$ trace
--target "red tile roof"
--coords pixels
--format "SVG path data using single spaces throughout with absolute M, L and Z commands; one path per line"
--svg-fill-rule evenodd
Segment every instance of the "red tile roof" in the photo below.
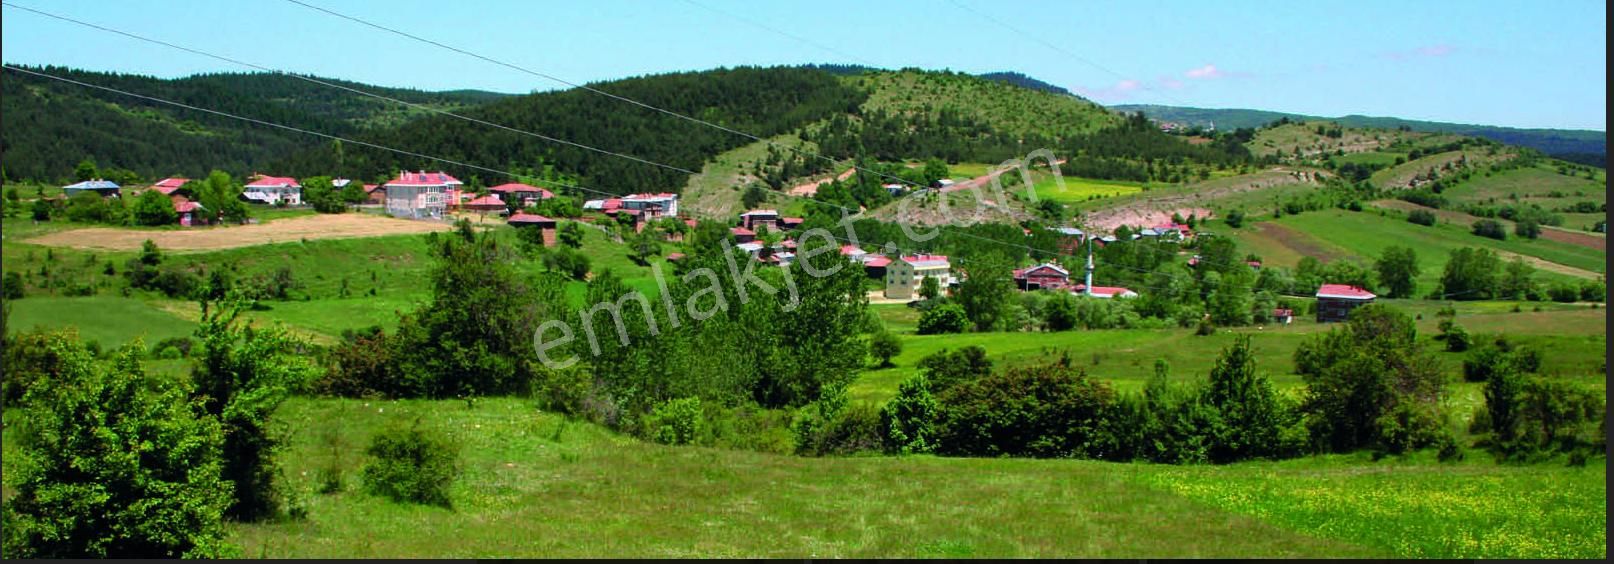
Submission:
M 492 194 L 473 199 L 466 203 L 467 206 L 505 206 L 503 201 L 498 195 Z
M 174 208 L 177 213 L 185 213 L 205 209 L 198 202 L 190 201 L 174 202 Z
M 876 268 L 886 267 L 890 264 L 891 260 L 889 257 L 881 256 L 875 256 L 863 262 L 865 267 Z
M 153 188 L 166 195 L 170 195 L 190 180 L 182 177 L 170 177 L 159 181 L 153 185 Z
M 734 227 L 730 229 L 731 235 L 755 235 L 755 231 L 741 227 Z
M 286 177 L 263 176 L 244 187 L 249 188 L 259 187 L 261 188 L 272 187 L 301 187 L 296 178 Z
M 506 183 L 488 189 L 492 192 L 507 193 L 535 193 L 539 194 L 541 198 L 545 199 L 553 197 L 553 193 L 545 189 L 520 183 Z
M 381 186 L 377 184 L 363 184 L 363 188 L 365 192 L 372 192 Z
M 1334 298 L 1360 300 L 1372 299 L 1377 296 L 1361 288 L 1349 285 L 1335 284 L 1323 284 L 1316 293 L 1316 297 L 1321 298 Z
M 538 223 L 555 222 L 555 220 L 547 217 L 535 214 L 529 214 L 524 212 L 518 211 L 507 220 L 507 223 Z
M 410 186 L 425 186 L 458 185 L 463 184 L 458 180 L 444 172 L 416 172 L 402 171 L 399 176 L 386 183 L 387 185 Z
M 862 249 L 855 245 L 848 244 L 842 246 L 840 249 L 840 254 L 847 256 L 857 254 L 867 254 Z

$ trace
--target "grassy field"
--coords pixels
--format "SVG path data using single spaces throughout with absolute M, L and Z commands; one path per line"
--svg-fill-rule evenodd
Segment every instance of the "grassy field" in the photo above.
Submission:
M 1035 179 L 1031 188 L 1038 199 L 1049 199 L 1065 203 L 1083 202 L 1141 193 L 1143 188 L 1141 183 L 1122 181 L 1088 179 L 1070 176 L 1058 177 L 1051 174 L 1038 174 Z M 1027 195 L 1027 190 L 1020 190 L 1022 197 Z
M 7 301 L 12 310 L 5 329 L 12 333 L 39 328 L 76 328 L 81 338 L 86 341 L 97 341 L 105 348 L 116 347 L 140 337 L 148 347 L 165 338 L 190 336 L 196 324 L 163 310 L 160 306 L 143 300 L 111 296 L 69 297 L 50 297 L 46 296 Z
M 1408 246 L 1418 253 L 1422 273 L 1419 278 L 1419 287 L 1426 291 L 1435 287 L 1450 251 L 1465 247 L 1486 247 L 1503 253 L 1505 257 L 1517 254 L 1569 267 L 1555 271 L 1538 264 L 1539 277 L 1549 280 L 1571 280 L 1584 279 L 1607 271 L 1603 252 L 1591 248 L 1542 239 L 1530 240 L 1511 237 L 1504 242 L 1473 235 L 1466 225 L 1438 224 L 1434 226 L 1422 226 L 1409 223 L 1396 214 L 1373 212 L 1354 212 L 1330 209 L 1258 223 L 1239 230 L 1223 229 L 1222 232 L 1234 237 L 1242 247 L 1254 251 L 1272 264 L 1292 267 L 1303 256 L 1313 256 L 1325 260 L 1348 258 L 1370 265 L 1390 245 Z M 1586 274 L 1573 274 L 1577 270 Z
M 1398 153 L 1382 151 L 1368 151 L 1357 153 L 1349 153 L 1342 156 L 1337 156 L 1333 159 L 1341 165 L 1352 163 L 1363 165 L 1374 165 L 1393 166 L 1397 158 L 1405 158 L 1405 153 Z
M 374 402 L 297 399 L 280 413 L 292 431 L 285 475 L 309 500 L 307 520 L 232 527 L 232 538 L 249 557 L 839 557 L 1600 557 L 1606 552 L 1606 470 L 1600 458 L 1586 467 L 1495 465 L 1476 452 L 1464 463 L 1442 465 L 1418 457 L 1371 462 L 1364 457 L 1332 456 L 1268 463 L 1184 467 L 1080 461 L 906 457 L 807 458 L 646 444 L 536 410 L 519 399 L 489 399 L 470 409 L 464 402 Z M 378 429 L 418 419 L 460 444 L 463 478 L 451 489 L 452 509 L 394 504 L 361 492 L 358 481 L 362 447 Z M 332 463 L 343 470 L 347 488 L 336 494 L 312 494 L 315 470 Z
M 1582 200 L 1604 203 L 1608 198 L 1605 184 L 1580 176 L 1568 176 L 1560 174 L 1545 164 L 1535 167 L 1503 171 L 1488 175 L 1477 175 L 1443 192 L 1443 196 L 1457 202 L 1477 203 L 1494 200 L 1500 202 L 1516 197 L 1523 201 L 1538 203 L 1549 209 Z M 1606 177 L 1600 175 L 1598 179 L 1606 181 Z

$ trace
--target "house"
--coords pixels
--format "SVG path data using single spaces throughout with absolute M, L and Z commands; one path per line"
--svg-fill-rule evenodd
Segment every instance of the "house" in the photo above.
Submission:
M 480 212 L 489 212 L 504 213 L 508 210 L 505 203 L 497 194 L 491 194 L 472 199 L 462 205 L 464 209 Z
M 866 254 L 861 257 L 861 261 L 863 265 L 866 275 L 871 278 L 884 278 L 891 259 L 885 256 L 877 254 Z
M 926 278 L 936 278 L 943 288 L 950 286 L 954 282 L 948 257 L 937 255 L 915 255 L 902 257 L 889 263 L 885 275 L 886 280 L 885 297 L 893 299 L 912 299 Z
M 507 219 L 507 223 L 513 227 L 525 229 L 540 229 L 542 241 L 545 247 L 553 247 L 556 241 L 557 221 L 547 217 L 518 211 Z
M 189 199 L 194 197 L 194 194 L 189 194 L 189 189 L 180 190 L 189 180 L 182 177 L 169 177 L 161 180 L 153 184 L 150 188 L 159 191 L 159 192 L 172 198 L 178 196 L 183 199 Z
M 750 243 L 756 241 L 756 233 L 753 231 L 744 227 L 735 227 L 730 228 L 730 232 L 737 243 Z
M 1282 308 L 1277 308 L 1273 310 L 1272 315 L 1274 322 L 1283 325 L 1288 325 L 1292 322 L 1293 310 Z
M 112 181 L 97 179 L 93 179 L 65 186 L 63 188 L 63 196 L 70 197 L 82 192 L 94 192 L 104 197 L 109 196 L 117 197 L 119 194 L 120 186 Z
M 786 231 L 798 229 L 804 221 L 804 218 L 782 217 L 779 221 L 779 228 Z
M 1085 284 L 1079 283 L 1070 287 L 1072 292 L 1089 296 L 1100 299 L 1123 298 L 1134 298 L 1139 297 L 1137 293 L 1126 288 L 1122 287 L 1117 287 L 1093 286 L 1089 293 Z
M 522 208 L 533 205 L 539 201 L 555 197 L 553 193 L 545 189 L 520 183 L 507 183 L 488 189 L 491 193 L 500 195 L 504 201 L 517 203 Z
M 1355 286 L 1338 284 L 1323 284 L 1316 293 L 1317 303 L 1317 321 L 1322 322 L 1346 321 L 1350 311 L 1363 305 L 1373 303 L 1377 295 Z
M 1171 239 L 1185 239 L 1192 236 L 1192 231 L 1190 227 L 1186 225 L 1173 222 L 1166 222 L 1154 226 L 1148 229 L 1142 230 L 1145 232 L 1151 230 L 1156 234 L 1153 236 L 1162 236 Z
M 619 206 L 624 209 L 640 211 L 646 220 L 665 216 L 670 217 L 678 215 L 678 195 L 670 193 L 666 193 L 646 194 L 631 194 L 620 198 Z
M 1069 285 L 1069 272 L 1057 265 L 1050 263 L 1046 263 L 1026 268 L 1013 270 L 1013 277 L 1020 290 L 1052 289 L 1062 289 Z
M 891 196 L 896 197 L 901 195 L 905 189 L 904 185 L 895 183 L 889 183 L 881 185 Z
M 187 201 L 177 201 L 173 203 L 176 212 L 178 216 L 178 225 L 187 226 L 202 225 L 207 223 L 206 208 L 197 202 L 185 200 Z
M 366 204 L 377 205 L 383 205 L 386 201 L 386 191 L 381 185 L 375 184 L 364 184 L 363 187 L 366 194 Z
M 864 258 L 868 253 L 856 245 L 847 244 L 842 246 L 840 249 L 840 254 L 852 261 L 857 262 L 862 262 Z
M 429 173 L 424 171 L 412 172 L 404 171 L 397 177 L 384 184 L 386 209 L 388 214 L 397 217 L 417 219 L 442 219 L 448 202 L 446 200 L 449 190 L 458 190 L 463 183 L 441 171 Z
M 244 187 L 242 197 L 252 202 L 271 205 L 275 205 L 284 202 L 285 205 L 301 205 L 302 188 L 296 179 L 289 177 L 260 176 Z
M 766 258 L 765 253 L 766 247 L 763 243 L 754 241 L 736 244 L 734 247 L 746 252 L 756 259 L 763 260 Z
M 758 230 L 759 227 L 764 226 L 771 230 L 778 230 L 779 216 L 777 210 L 764 209 L 749 211 L 740 215 L 741 227 L 754 231 Z

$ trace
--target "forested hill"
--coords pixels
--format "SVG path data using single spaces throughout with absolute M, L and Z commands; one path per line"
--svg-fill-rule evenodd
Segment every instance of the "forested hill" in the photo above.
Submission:
M 0 161 L 8 179 L 67 180 L 79 160 L 90 157 L 105 170 L 125 169 L 147 180 L 175 174 L 199 176 L 216 167 L 238 173 L 264 169 L 276 161 L 318 142 L 309 136 L 12 71 L 5 71 L 0 89 Z M 93 84 L 339 136 L 398 126 L 430 112 L 281 75 L 269 74 L 208 74 L 176 79 L 85 71 L 56 67 L 30 69 Z M 321 80 L 437 108 L 456 109 L 479 105 L 508 95 L 477 91 L 433 92 L 373 86 L 332 79 Z
M 1331 121 L 1346 127 L 1393 129 L 1405 127 L 1413 131 L 1457 134 L 1491 139 L 1502 143 L 1534 148 L 1555 157 L 1596 166 L 1604 166 L 1607 158 L 1607 134 L 1603 131 L 1555 129 L 1530 129 L 1412 120 L 1390 117 L 1375 117 L 1356 115 L 1332 118 L 1250 109 L 1215 109 L 1154 105 L 1114 105 L 1109 109 L 1125 112 L 1143 112 L 1152 119 L 1181 123 L 1185 125 L 1203 127 L 1214 123 L 1218 129 L 1255 128 L 1285 118 L 1294 121 Z
M 1084 99 L 1042 92 L 959 73 L 914 70 L 834 69 L 801 67 L 745 67 L 646 76 L 594 84 L 590 87 L 763 138 L 784 134 L 795 134 L 816 145 L 816 155 L 838 160 L 862 157 L 884 160 L 935 158 L 996 161 L 1022 154 L 1030 147 L 1052 147 L 1064 140 L 1119 123 L 1119 117 Z M 468 116 L 689 170 L 697 170 L 719 154 L 756 140 L 580 89 L 513 97 L 466 111 Z M 595 190 L 619 194 L 643 191 L 676 191 L 685 185 L 689 174 L 439 115 L 363 136 L 364 140 L 538 178 L 548 169 Z M 341 174 L 371 179 L 401 168 L 439 167 L 437 162 L 348 146 L 341 161 L 330 147 L 297 154 L 277 170 L 292 174 Z M 809 154 L 789 153 L 790 163 L 771 163 L 799 174 L 819 172 L 830 164 Z M 492 182 L 486 171 L 445 169 Z
M 990 80 L 994 80 L 1034 90 L 1069 96 L 1076 96 L 1066 88 L 1048 83 L 1018 72 L 1005 71 L 980 74 L 976 76 Z

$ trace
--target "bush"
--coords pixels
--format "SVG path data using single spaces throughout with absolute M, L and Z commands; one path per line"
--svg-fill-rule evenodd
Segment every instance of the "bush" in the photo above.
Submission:
M 1107 453 L 1095 448 L 1105 413 L 1115 401 L 1114 394 L 1106 384 L 1089 378 L 1082 370 L 1073 367 L 1067 355 L 1055 361 L 1008 369 L 1002 373 L 952 388 L 940 396 L 941 412 L 937 425 L 940 453 L 968 456 L 1027 456 L 1043 458 L 1100 457 Z
M 1224 223 L 1232 228 L 1241 228 L 1245 220 L 1245 213 L 1241 210 L 1236 209 L 1229 212 L 1224 219 Z
M 19 438 L 15 473 L 8 467 L 6 484 L 16 492 L 5 504 L 4 554 L 8 558 L 143 558 L 220 557 L 225 549 L 223 514 L 231 499 L 230 487 L 221 477 L 222 430 L 218 421 L 203 414 L 169 378 L 147 378 L 138 360 L 138 346 L 125 347 L 112 367 L 101 367 L 70 335 L 54 334 L 43 339 L 52 360 L 53 385 L 33 387 L 25 397 L 28 408 L 21 422 L 7 424 L 7 434 Z M 7 362 L 7 379 L 13 367 Z
M 940 394 L 957 385 L 982 379 L 990 375 L 994 366 L 987 356 L 987 352 L 982 346 L 970 345 L 951 352 L 946 348 L 920 360 L 918 365 L 926 379 L 931 393 Z
M 590 262 L 587 256 L 569 247 L 564 246 L 547 250 L 543 255 L 542 262 L 547 270 L 560 273 L 574 280 L 585 280 L 590 269 Z
M 1552 301 L 1562 303 L 1572 303 L 1580 299 L 1581 293 L 1581 289 L 1572 284 L 1567 282 L 1561 282 L 1552 285 L 1548 290 L 1548 294 Z
M 1437 217 L 1432 211 L 1419 209 L 1409 212 L 1407 219 L 1408 221 L 1415 224 L 1427 226 L 1433 226 L 1437 221 Z
M 644 421 L 644 434 L 651 440 L 658 443 L 672 445 L 686 445 L 695 443 L 706 432 L 700 398 L 689 397 L 667 401 L 655 407 Z
M 155 352 L 159 352 L 169 348 L 172 348 L 179 352 L 181 357 L 188 357 L 193 349 L 194 343 L 190 337 L 170 337 L 159 341 L 152 346 L 151 350 Z
M 1515 223 L 1515 235 L 1529 239 L 1536 239 L 1540 236 L 1541 230 L 1540 224 L 1534 220 L 1522 220 Z
M 956 333 L 962 333 L 968 328 L 970 321 L 962 306 L 955 303 L 945 303 L 923 313 L 919 319 L 918 328 L 918 333 L 922 335 Z
M 799 409 L 790 427 L 796 439 L 796 453 L 809 456 L 844 455 L 882 450 L 884 445 L 882 437 L 880 412 L 866 403 L 849 404 L 843 387 L 825 389 L 821 398 Z
M 931 394 L 929 383 L 924 375 L 917 375 L 901 383 L 896 397 L 885 404 L 881 411 L 881 421 L 885 434 L 886 451 L 905 454 L 926 453 L 932 452 L 937 447 L 934 426 L 939 405 Z
M 1446 352 L 1463 352 L 1468 350 L 1472 345 L 1472 340 L 1468 332 L 1460 326 L 1453 324 L 1440 337 L 1444 342 Z
M 1601 280 L 1589 280 L 1582 283 L 1580 287 L 1580 300 L 1595 303 L 1603 302 L 1606 298 L 1606 286 Z
M 894 334 L 888 331 L 882 330 L 872 335 L 869 344 L 869 355 L 878 361 L 878 366 L 882 368 L 894 366 L 891 359 L 902 352 L 902 341 Z
M 1472 223 L 1472 232 L 1477 235 L 1498 240 L 1506 240 L 1506 232 L 1502 224 L 1494 220 L 1486 219 L 1482 219 Z
M 368 492 L 396 501 L 450 507 L 449 488 L 459 475 L 458 454 L 455 444 L 439 434 L 422 428 L 418 419 L 408 428 L 393 428 L 376 435 L 365 452 L 372 458 L 362 469 L 362 479 Z
M 5 273 L 3 279 L 0 279 L 0 296 L 7 300 L 24 298 L 25 292 L 25 283 L 20 273 L 14 271 Z

